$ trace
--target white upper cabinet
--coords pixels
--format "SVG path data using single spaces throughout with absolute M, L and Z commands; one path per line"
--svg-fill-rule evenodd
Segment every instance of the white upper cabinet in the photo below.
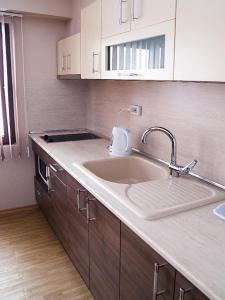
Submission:
M 58 75 L 76 75 L 81 73 L 80 66 L 81 62 L 80 47 L 80 33 L 71 36 L 65 39 L 61 40 L 57 43 L 57 47 L 58 67 Z
M 125 33 L 105 39 L 102 39 L 102 61 L 101 66 L 102 68 L 101 79 L 121 79 L 150 80 L 173 80 L 174 50 L 175 19 L 169 21 L 163 22 L 134 31 Z
M 225 61 L 224 57 L 225 49 L 225 0 L 178 0 L 177 5 L 177 20 L 175 54 L 175 70 L 174 79 L 177 80 L 200 81 L 225 81 Z
M 102 0 L 102 36 L 103 38 L 108 37 L 129 31 L 130 31 L 130 0 Z
M 176 0 L 131 0 L 131 30 L 135 30 L 162 22 L 173 19 L 175 18 L 176 2 Z
M 100 79 L 101 69 L 100 61 L 101 55 L 101 0 L 98 0 L 81 10 L 81 77 L 85 79 Z
M 176 0 L 102 0 L 102 37 L 104 38 L 108 37 L 122 33 L 146 27 L 169 20 L 175 19 Z

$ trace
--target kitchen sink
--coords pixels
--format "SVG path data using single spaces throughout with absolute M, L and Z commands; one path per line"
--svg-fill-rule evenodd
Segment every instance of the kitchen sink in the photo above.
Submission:
M 123 184 L 132 184 L 150 181 L 162 179 L 168 177 L 169 171 L 162 167 L 155 164 L 147 159 L 136 156 L 129 156 L 127 157 L 119 157 L 100 160 L 87 162 L 83 163 L 83 166 L 91 172 L 100 178 L 111 182 Z

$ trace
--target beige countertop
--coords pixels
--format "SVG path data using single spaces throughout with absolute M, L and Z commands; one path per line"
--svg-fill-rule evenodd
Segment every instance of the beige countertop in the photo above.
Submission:
M 225 222 L 221 221 L 213 214 L 212 209 L 217 206 L 220 202 L 211 204 L 151 221 L 139 217 L 120 201 L 118 201 L 118 193 L 113 193 L 112 186 L 108 186 L 101 180 L 85 171 L 82 166 L 82 162 L 108 158 L 110 157 L 106 148 L 108 141 L 102 139 L 71 142 L 53 143 L 47 143 L 39 137 L 39 134 L 31 134 L 31 138 L 36 142 L 50 155 L 70 174 L 76 179 L 91 193 L 124 223 L 129 227 L 148 244 L 211 299 L 220 300 L 225 300 Z M 221 192 L 216 189 L 214 190 L 220 194 L 221 200 Z M 225 192 L 224 194 L 224 203 L 225 201 Z

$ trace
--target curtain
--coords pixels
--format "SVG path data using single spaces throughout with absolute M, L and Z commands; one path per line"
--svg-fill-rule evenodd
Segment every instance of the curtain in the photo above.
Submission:
M 25 93 L 24 57 L 23 44 L 23 20 L 22 16 L 14 14 L 10 15 L 0 12 L 0 26 L 1 24 L 0 33 L 0 156 L 1 160 L 18 159 L 25 155 L 27 150 L 28 142 L 26 116 Z

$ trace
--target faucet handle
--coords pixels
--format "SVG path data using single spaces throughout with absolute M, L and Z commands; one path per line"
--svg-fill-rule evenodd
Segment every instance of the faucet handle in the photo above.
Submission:
M 184 167 L 183 167 L 181 171 L 182 171 L 183 174 L 189 174 L 195 166 L 196 165 L 198 161 L 196 160 L 194 160 L 188 164 Z

